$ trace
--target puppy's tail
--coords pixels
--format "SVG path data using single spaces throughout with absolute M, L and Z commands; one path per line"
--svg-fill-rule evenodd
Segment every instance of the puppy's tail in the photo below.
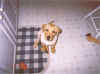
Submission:
M 53 20 L 48 23 L 49 24 L 51 24 L 55 22 L 54 20 Z

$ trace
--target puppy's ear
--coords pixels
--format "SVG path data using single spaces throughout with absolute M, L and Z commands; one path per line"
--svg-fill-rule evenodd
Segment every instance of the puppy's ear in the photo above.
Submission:
M 42 29 L 44 29 L 44 27 L 48 24 L 42 24 Z
M 48 23 L 48 24 L 52 24 L 56 21 L 53 20 Z
M 47 24 L 42 24 L 42 31 L 44 31 L 44 29 Z
M 54 26 L 56 25 L 52 23 L 56 22 L 53 20 L 49 22 L 48 25 Z
M 62 33 L 62 29 L 58 27 L 59 34 Z

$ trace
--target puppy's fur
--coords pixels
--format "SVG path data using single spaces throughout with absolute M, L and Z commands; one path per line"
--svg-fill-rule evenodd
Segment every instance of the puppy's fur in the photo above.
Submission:
M 46 51 L 49 52 L 49 46 L 51 48 L 51 52 L 54 53 L 55 53 L 55 46 L 57 42 L 59 34 L 63 31 L 59 28 L 59 27 L 54 24 L 53 25 L 54 21 L 52 21 L 47 24 L 43 24 L 41 29 L 38 35 L 38 39 L 35 41 L 34 45 L 35 49 L 37 47 L 39 42 L 41 42 L 41 47 L 42 45 L 41 49 L 42 51 Z
M 93 42 L 99 44 L 100 44 L 100 40 L 95 38 L 96 37 L 93 37 L 89 32 L 87 35 L 86 33 L 87 39 L 88 41 Z

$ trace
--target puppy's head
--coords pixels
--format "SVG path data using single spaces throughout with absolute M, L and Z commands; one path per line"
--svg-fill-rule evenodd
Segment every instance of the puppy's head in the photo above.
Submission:
M 45 36 L 45 40 L 51 41 L 56 37 L 54 36 L 58 36 L 62 31 L 59 27 L 54 24 L 50 23 L 51 24 L 43 24 L 42 26 L 42 30 Z

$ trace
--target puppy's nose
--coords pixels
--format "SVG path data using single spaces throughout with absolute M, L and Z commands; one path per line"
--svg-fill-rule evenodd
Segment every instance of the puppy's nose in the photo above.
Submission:
M 47 36 L 47 40 L 50 40 L 50 36 Z

